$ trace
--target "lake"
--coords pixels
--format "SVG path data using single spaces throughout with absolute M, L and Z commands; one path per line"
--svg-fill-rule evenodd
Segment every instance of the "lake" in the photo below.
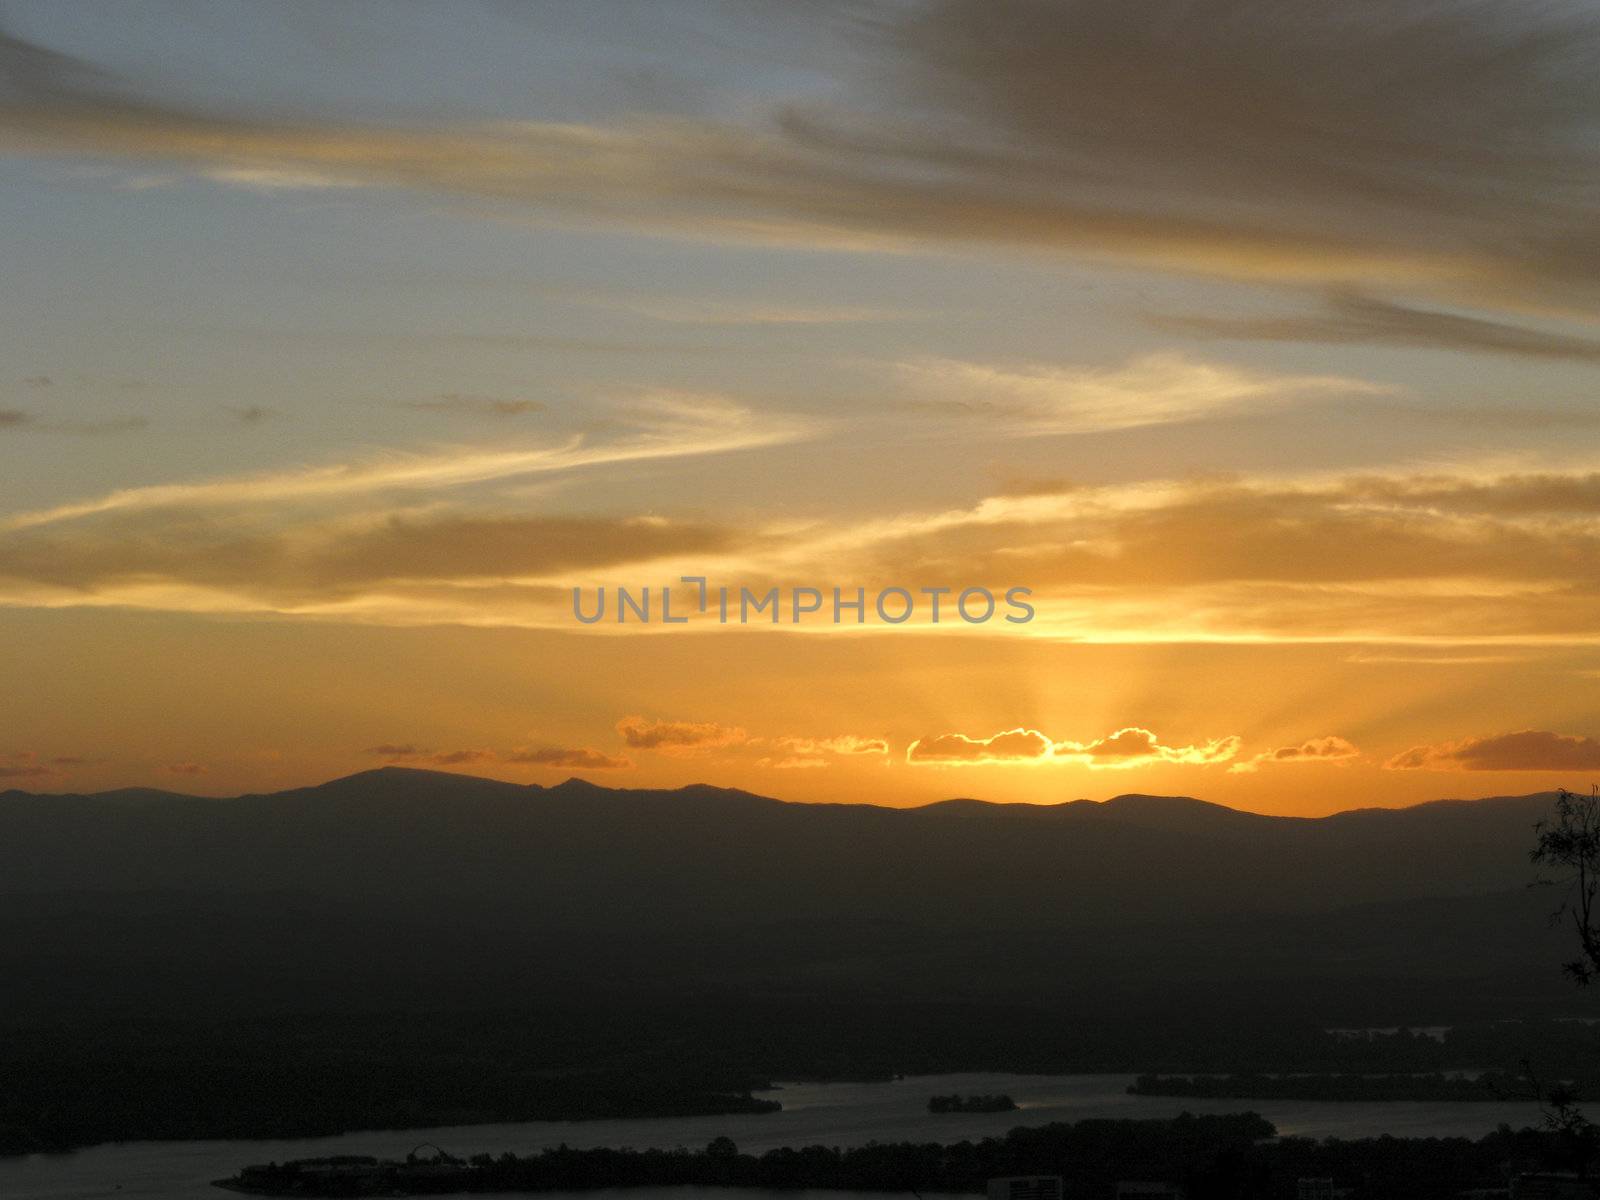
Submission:
M 1238 1101 L 1126 1095 L 1134 1075 L 1065 1075 L 958 1074 L 869 1083 L 787 1084 L 766 1094 L 782 1102 L 785 1110 L 773 1114 L 580 1122 L 536 1122 L 420 1130 L 360 1132 L 327 1138 L 274 1141 L 139 1142 L 104 1145 L 66 1155 L 0 1159 L 0 1195 L 9 1200 L 84 1200 L 101 1197 L 159 1197 L 165 1200 L 220 1200 L 230 1194 L 208 1186 L 211 1180 L 232 1175 L 244 1164 L 340 1154 L 401 1157 L 422 1143 L 433 1143 L 454 1154 L 529 1152 L 564 1143 L 575 1147 L 698 1148 L 720 1135 L 730 1136 L 742 1150 L 757 1153 L 777 1146 L 855 1145 L 873 1141 L 956 1141 L 1000 1134 L 1016 1126 L 1099 1117 L 1164 1118 L 1179 1114 L 1259 1111 L 1284 1134 L 1324 1137 L 1484 1135 L 1503 1122 L 1520 1127 L 1538 1122 L 1538 1112 L 1528 1103 Z M 930 1095 L 1008 1093 L 1021 1111 L 989 1114 L 928 1114 L 925 1106 Z M 626 1200 L 705 1200 L 700 1189 L 629 1189 Z M 709 1200 L 770 1200 L 771 1194 L 717 1189 Z M 787 1200 L 849 1200 L 853 1193 L 783 1193 Z M 624 1193 L 586 1192 L 577 1200 L 601 1200 Z

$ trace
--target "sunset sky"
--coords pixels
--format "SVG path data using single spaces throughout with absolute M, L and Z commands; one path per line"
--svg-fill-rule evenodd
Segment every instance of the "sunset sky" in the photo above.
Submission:
M 280 3 L 64 1 L 0 5 L 0 787 L 73 792 L 140 784 L 215 795 L 293 787 L 389 762 L 551 784 L 576 775 L 613 786 L 730 785 L 788 799 L 916 804 L 958 795 L 1037 802 L 1161 791 L 1288 815 L 1600 782 L 1600 13 L 1590 4 L 1415 0 L 1005 0 Z M 737 588 L 1032 588 L 1032 623 L 578 624 L 571 589 L 660 588 L 688 575 Z

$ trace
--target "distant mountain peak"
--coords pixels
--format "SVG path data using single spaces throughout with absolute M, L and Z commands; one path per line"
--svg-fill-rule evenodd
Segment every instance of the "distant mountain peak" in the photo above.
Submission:
M 1139 793 L 1122 793 L 1101 802 L 1105 807 L 1131 809 L 1143 808 L 1167 811 L 1178 809 L 1200 810 L 1209 809 L 1223 809 L 1227 806 L 1185 795 L 1174 795 Z
M 617 790 L 603 786 L 577 776 L 572 776 L 555 785 L 551 786 L 547 790 L 553 793 L 572 794 L 584 793 L 609 792 Z
M 366 769 L 332 779 L 313 786 L 328 787 L 366 780 L 441 778 L 481 778 L 461 774 L 414 767 L 398 764 L 386 764 L 381 766 Z
M 1260 829 L 1302 822 L 1301 818 L 1266 815 L 1238 809 L 1188 796 L 1128 793 L 1118 795 L 1097 804 L 1091 803 L 1075 806 L 1087 816 L 1148 829 L 1180 834 L 1213 835 L 1239 837 Z
M 514 783 L 465 773 L 420 768 L 397 764 L 388 764 L 340 777 L 309 787 L 291 790 L 300 794 L 382 797 L 386 795 L 413 796 L 455 791 L 465 794 L 479 794 L 490 792 L 544 791 L 540 787 Z

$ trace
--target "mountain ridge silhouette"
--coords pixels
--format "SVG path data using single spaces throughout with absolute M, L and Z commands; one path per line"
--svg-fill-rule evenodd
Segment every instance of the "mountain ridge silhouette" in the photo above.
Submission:
M 1217 991 L 1302 996 L 1334 985 L 1449 1004 L 1561 987 L 1559 936 L 1545 922 L 1551 898 L 1529 888 L 1533 822 L 1550 810 L 1549 793 L 1354 811 L 1313 818 L 1258 815 L 1196 799 L 1139 794 L 1029 806 L 957 798 L 914 808 L 789 802 L 700 783 L 673 789 L 611 789 L 577 778 L 544 787 L 405 767 L 381 767 L 302 788 L 218 799 L 131 788 L 89 795 L 0 792 L 0 977 L 17 981 L 5 1004 L 191 1005 L 407 1004 L 636 988 L 681 998 L 711 987 L 786 995 L 1052 995 L 1113 987 L 1166 993 L 1175 977 Z
M 306 787 L 219 799 L 135 789 L 93 794 L 0 793 L 0 891 L 55 890 L 84 884 L 140 889 L 180 882 L 225 892 L 289 886 L 358 903 L 408 902 L 393 895 L 399 878 L 422 884 L 411 895 L 478 903 L 553 905 L 571 920 L 607 922 L 627 909 L 611 888 L 659 889 L 663 912 L 708 914 L 724 907 L 780 913 L 808 890 L 811 906 L 833 912 L 1068 923 L 1135 911 L 1153 917 L 1178 900 L 1198 911 L 1291 911 L 1418 896 L 1502 890 L 1527 883 L 1532 824 L 1550 808 L 1550 794 L 1438 802 L 1397 809 L 1357 809 L 1318 818 L 1249 813 L 1193 798 L 1133 794 L 1036 806 L 955 799 L 918 807 L 790 802 L 702 783 L 671 789 L 616 789 L 574 778 L 555 785 L 520 784 L 456 773 L 384 766 Z
M 867 801 L 823 802 L 788 800 L 699 781 L 672 788 L 611 787 L 574 775 L 556 784 L 518 783 L 465 773 L 391 764 L 350 773 L 317 783 L 267 792 L 247 792 L 232 796 L 208 796 L 157 788 L 127 787 L 95 792 L 37 792 L 15 787 L 0 789 L 0 800 L 27 798 L 94 799 L 178 799 L 219 802 L 307 793 L 333 794 L 373 783 L 400 784 L 409 792 L 424 786 L 455 786 L 507 795 L 530 794 L 633 796 L 691 796 L 740 797 L 759 802 L 809 808 L 869 808 L 908 813 L 967 812 L 1025 814 L 1100 811 L 1144 818 L 1158 814 L 1208 815 L 1221 819 L 1240 817 L 1272 821 L 1319 821 L 1370 814 L 1390 814 L 1451 807 L 1486 805 L 1528 805 L 1553 801 L 1556 791 L 1521 794 L 1439 798 L 1398 806 L 1363 805 L 1316 816 L 1261 813 L 1187 795 L 1146 793 L 1121 793 L 1099 800 L 1080 797 L 1058 801 L 991 801 L 979 797 L 959 796 L 908 806 L 878 805 Z

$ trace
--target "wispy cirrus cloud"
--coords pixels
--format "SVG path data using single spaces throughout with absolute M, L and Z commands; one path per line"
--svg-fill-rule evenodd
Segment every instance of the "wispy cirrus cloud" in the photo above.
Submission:
M 643 461 L 718 454 L 799 440 L 810 432 L 805 424 L 789 418 L 760 417 L 746 408 L 719 397 L 658 393 L 643 398 L 632 408 L 639 432 L 607 442 L 576 435 L 560 443 L 517 449 L 471 447 L 431 452 L 393 452 L 380 458 L 252 475 L 124 488 L 94 498 L 0 518 L 0 530 L 18 530 L 103 514 L 145 509 L 192 508 L 361 497 L 388 491 L 448 488 L 524 476 Z
M 963 507 L 843 521 L 692 520 L 665 516 L 524 516 L 431 509 L 367 512 L 350 517 L 266 506 L 205 505 L 109 511 L 84 519 L 0 530 L 0 603 L 43 607 L 115 604 L 173 611 L 261 612 L 401 624 L 460 623 L 574 629 L 572 587 L 665 584 L 684 574 L 715 574 L 715 581 L 754 589 L 831 581 L 872 588 L 918 580 L 1033 589 L 1036 621 L 1003 632 L 1101 642 L 1344 642 L 1386 656 L 1501 654 L 1512 648 L 1600 643 L 1600 470 L 1518 471 L 1488 467 L 1453 471 L 1407 471 L 1081 485 L 1066 481 L 1009 491 Z M 584 629 L 621 634 L 663 628 L 610 622 Z
M 1600 363 L 1600 337 L 1535 328 L 1498 319 L 1402 303 L 1348 290 L 1335 290 L 1325 296 L 1321 310 L 1288 315 L 1228 316 L 1189 314 L 1152 315 L 1147 319 L 1156 327 L 1193 336 L 1252 341 L 1388 345 L 1499 354 L 1538 359 Z
M 970 362 L 936 359 L 900 363 L 897 373 L 914 398 L 906 402 L 912 407 L 985 419 L 1016 435 L 1059 435 L 1097 433 L 1192 421 L 1284 406 L 1314 396 L 1390 395 L 1397 389 L 1351 377 L 1278 374 L 1199 360 L 1176 353 L 1157 353 L 1111 368 L 1068 368 L 1045 366 L 1006 368 Z
M 464 197 L 489 210 L 515 209 L 640 227 L 857 245 L 993 241 L 1237 275 L 1314 282 L 1384 281 L 1482 296 L 1564 298 L 1576 309 L 1595 295 L 1600 269 L 1592 238 L 1600 104 L 1585 66 L 1600 49 L 1600 20 L 1581 4 L 1539 7 L 1405 0 L 1352 12 L 1303 0 L 1162 0 L 1134 7 L 1120 0 L 945 0 L 941 3 L 850 5 L 836 36 L 867 55 L 871 69 L 803 102 L 774 97 L 752 116 L 638 117 L 606 123 L 507 121 L 446 124 L 295 120 L 151 95 L 71 57 L 9 35 L 0 44 L 0 145 L 14 152 L 122 160 L 146 175 L 154 163 L 232 186 L 264 190 L 365 185 Z
M 1370 654 L 1415 655 L 1427 644 L 1505 648 L 1600 643 L 1600 470 L 1580 463 L 1558 469 L 1516 469 L 1495 461 L 1458 466 L 1087 484 L 1064 478 L 1007 488 L 974 503 L 878 516 L 768 519 L 745 512 L 716 515 L 511 513 L 512 500 L 473 494 L 450 506 L 446 484 L 661 456 L 688 456 L 806 435 L 807 425 L 711 405 L 642 432 L 610 431 L 603 440 L 528 451 L 475 450 L 296 472 L 157 485 L 0 519 L 0 604 L 34 606 L 120 605 L 174 611 L 272 613 L 400 624 L 458 623 L 573 628 L 571 589 L 669 584 L 681 574 L 709 574 L 736 588 L 827 584 L 871 589 L 917 581 L 1032 588 L 1037 620 L 1015 633 L 1095 641 L 1348 642 Z M 612 621 L 589 632 L 632 633 Z

